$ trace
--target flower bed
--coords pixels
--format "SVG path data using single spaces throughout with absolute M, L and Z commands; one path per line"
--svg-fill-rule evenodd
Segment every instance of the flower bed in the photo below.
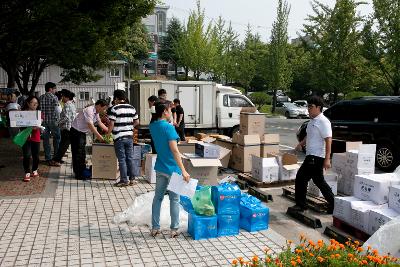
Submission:
M 358 241 L 353 242 L 350 238 L 344 245 L 331 238 L 329 245 L 320 240 L 316 243 L 311 240 L 307 240 L 306 236 L 302 235 L 300 237 L 300 244 L 293 249 L 292 241 L 287 241 L 287 245 L 283 252 L 274 257 L 268 254 L 269 249 L 265 249 L 265 255 L 264 259 L 254 256 L 250 261 L 246 261 L 242 258 L 237 258 L 232 261 L 232 266 L 236 267 L 241 266 L 250 266 L 254 267 L 269 266 L 358 266 L 362 265 L 369 266 L 400 266 L 400 261 L 396 258 L 392 257 L 389 255 L 379 255 L 378 251 L 368 247 L 365 252 Z

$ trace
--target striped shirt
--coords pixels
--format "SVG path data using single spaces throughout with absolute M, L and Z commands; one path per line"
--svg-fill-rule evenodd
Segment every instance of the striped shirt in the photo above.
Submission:
M 109 119 L 114 121 L 114 127 L 112 131 L 114 140 L 117 141 L 117 140 L 127 136 L 133 136 L 133 122 L 138 119 L 138 115 L 135 108 L 129 104 L 119 104 L 112 107 L 109 114 Z

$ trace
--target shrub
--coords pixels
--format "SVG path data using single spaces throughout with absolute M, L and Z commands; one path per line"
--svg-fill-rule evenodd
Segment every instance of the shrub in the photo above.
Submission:
M 249 97 L 252 102 L 256 105 L 257 109 L 261 109 L 264 105 L 270 105 L 272 101 L 272 97 L 264 92 L 253 92 Z
M 237 258 L 232 261 L 232 266 L 236 267 L 241 266 L 252 267 L 275 266 L 358 266 L 362 265 L 371 266 L 399 266 L 400 262 L 397 258 L 392 257 L 389 255 L 379 255 L 378 251 L 368 247 L 365 252 L 358 241 L 352 242 L 350 238 L 345 244 L 342 244 L 333 239 L 330 240 L 330 245 L 319 239 L 316 243 L 311 240 L 307 240 L 305 236 L 301 235 L 300 238 L 300 244 L 296 246 L 292 250 L 292 241 L 287 241 L 286 249 L 278 255 L 274 257 L 268 254 L 269 250 L 265 248 L 265 258 L 261 259 L 255 255 L 250 261 L 246 261 L 242 258 Z

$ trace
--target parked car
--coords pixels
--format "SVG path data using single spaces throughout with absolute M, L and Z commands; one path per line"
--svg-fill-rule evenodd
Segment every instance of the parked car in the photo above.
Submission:
M 308 118 L 309 116 L 308 112 L 307 107 L 302 107 L 290 102 L 278 102 L 276 105 L 276 112 L 281 114 L 285 116 L 287 118 Z
M 400 96 L 388 96 L 386 97 L 362 97 L 358 99 L 341 101 L 324 111 L 324 115 L 332 122 L 333 138 L 348 141 L 361 141 L 365 143 L 377 144 L 376 159 L 376 166 L 383 171 L 393 171 L 400 163 L 400 115 Z M 297 134 L 298 140 L 302 140 L 306 135 L 306 129 L 308 120 L 299 127 Z
M 296 104 L 299 106 L 307 108 L 308 104 L 307 100 L 297 100 L 295 101 L 292 102 Z

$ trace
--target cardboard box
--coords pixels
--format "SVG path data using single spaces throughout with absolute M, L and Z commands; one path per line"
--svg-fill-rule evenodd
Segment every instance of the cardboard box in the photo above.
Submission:
M 314 183 L 311 179 L 308 186 L 308 193 L 315 196 L 319 197 L 323 197 L 323 196 L 320 190 Z M 337 195 L 337 185 L 338 181 L 336 180 L 327 180 L 325 179 L 327 183 L 331 189 L 334 195 Z
M 343 174 L 342 173 L 343 184 L 343 188 L 341 187 L 339 182 L 338 188 L 338 192 L 348 195 L 353 195 L 354 193 L 354 189 L 355 175 L 373 174 L 375 170 L 374 168 L 360 168 L 352 167 L 347 165 L 345 170 Z
M 264 134 L 262 140 L 261 139 L 263 145 L 264 144 L 278 144 L 279 146 L 280 140 L 280 135 L 278 134 Z
M 270 154 L 279 154 L 280 150 L 279 144 L 261 144 L 260 147 L 261 153 L 260 151 L 260 156 L 263 157 L 267 157 L 269 153 Z
M 232 153 L 232 151 L 223 147 L 220 147 L 220 156 L 219 158 L 223 168 L 228 168 L 230 160 Z
M 385 208 L 383 209 L 375 209 L 370 211 L 369 225 L 369 229 L 368 234 L 372 235 L 374 233 L 382 226 L 388 222 L 399 216 L 400 216 L 400 214 L 394 210 L 390 208 Z
M 186 170 L 191 176 L 191 177 L 199 180 L 199 185 L 217 185 L 218 183 L 217 179 L 218 173 L 218 167 L 221 167 L 222 165 L 219 159 L 214 159 L 202 158 L 193 154 L 184 154 L 182 157 L 183 164 Z
M 367 233 L 369 232 L 370 222 L 369 223 L 370 215 L 370 211 L 374 209 L 379 209 L 386 208 L 388 204 L 380 205 L 376 204 L 371 201 L 355 201 L 351 203 L 351 219 L 350 224 L 358 229 Z
M 375 166 L 375 162 L 376 144 L 364 144 L 360 145 L 358 150 L 350 150 L 347 152 L 347 164 L 352 167 L 355 168 L 374 168 Z
M 343 174 L 344 171 L 346 167 L 347 161 L 347 154 L 345 153 L 334 153 L 332 156 L 332 168 L 335 173 L 339 174 Z
M 205 138 L 209 137 L 207 134 L 203 133 L 198 133 L 196 134 L 195 135 L 195 136 L 198 141 L 201 141 Z
M 253 155 L 252 156 L 252 177 L 257 180 L 263 182 L 268 183 L 275 182 L 279 180 L 279 166 L 277 161 L 275 157 L 272 157 L 264 158 Z
M 150 183 L 156 183 L 156 173 L 154 169 L 155 163 L 157 158 L 157 154 L 146 154 L 145 163 L 145 176 L 146 180 Z
M 35 111 L 31 111 L 23 110 L 25 111 L 17 110 L 9 111 L 10 127 L 24 127 L 37 126 L 41 126 L 42 122 L 41 111 L 37 110 Z
M 355 176 L 354 191 L 354 195 L 359 198 L 363 200 L 373 201 L 377 204 L 383 204 L 388 202 L 389 198 L 389 187 L 392 185 L 400 184 L 400 181 L 396 174 L 388 173 L 386 174 L 357 175 Z
M 253 113 L 243 112 L 241 113 L 240 114 L 240 133 L 243 135 L 259 135 L 261 138 L 264 134 L 265 130 L 266 113 Z
M 341 153 L 346 152 L 350 150 L 358 150 L 360 145 L 362 145 L 362 142 L 360 141 L 355 141 L 357 142 L 352 141 L 348 141 L 336 139 L 333 139 L 332 142 L 332 153 Z
M 233 135 L 232 140 L 233 143 L 241 145 L 260 145 L 260 136 L 256 135 L 245 135 L 236 133 L 236 134 Z
M 283 181 L 295 180 L 298 171 L 301 165 L 297 164 L 298 160 L 296 155 L 288 153 L 283 153 L 280 160 L 278 163 L 280 164 L 280 180 Z
M 389 187 L 389 207 L 400 213 L 400 185 L 394 185 Z
M 196 144 L 195 145 L 195 154 L 196 154 L 204 158 L 219 158 L 220 154 L 220 147 L 216 145 L 209 144 L 203 143 L 198 143 Z
M 111 179 L 115 179 L 119 177 L 119 173 L 118 162 L 115 152 L 114 145 L 110 144 L 105 144 L 93 143 L 92 148 L 92 178 Z
M 359 201 L 361 200 L 353 196 L 348 196 L 350 197 L 335 197 L 334 202 L 334 207 L 333 216 L 342 220 L 348 223 L 350 223 L 351 219 L 351 203 L 355 201 Z
M 181 154 L 188 153 L 192 154 L 195 153 L 195 144 L 197 143 L 181 142 L 179 143 L 178 144 L 178 149 Z
M 232 151 L 231 161 L 229 167 L 238 170 L 242 172 L 251 172 L 252 168 L 252 159 L 251 155 L 259 156 L 260 154 L 260 148 L 259 144 L 255 145 L 248 145 L 244 146 L 240 145 L 236 144 L 238 145 L 235 145 Z
M 225 140 L 217 139 L 216 144 L 217 145 L 221 147 L 223 147 L 232 151 L 235 145 L 235 143 L 233 143 L 233 142 L 229 140 Z

